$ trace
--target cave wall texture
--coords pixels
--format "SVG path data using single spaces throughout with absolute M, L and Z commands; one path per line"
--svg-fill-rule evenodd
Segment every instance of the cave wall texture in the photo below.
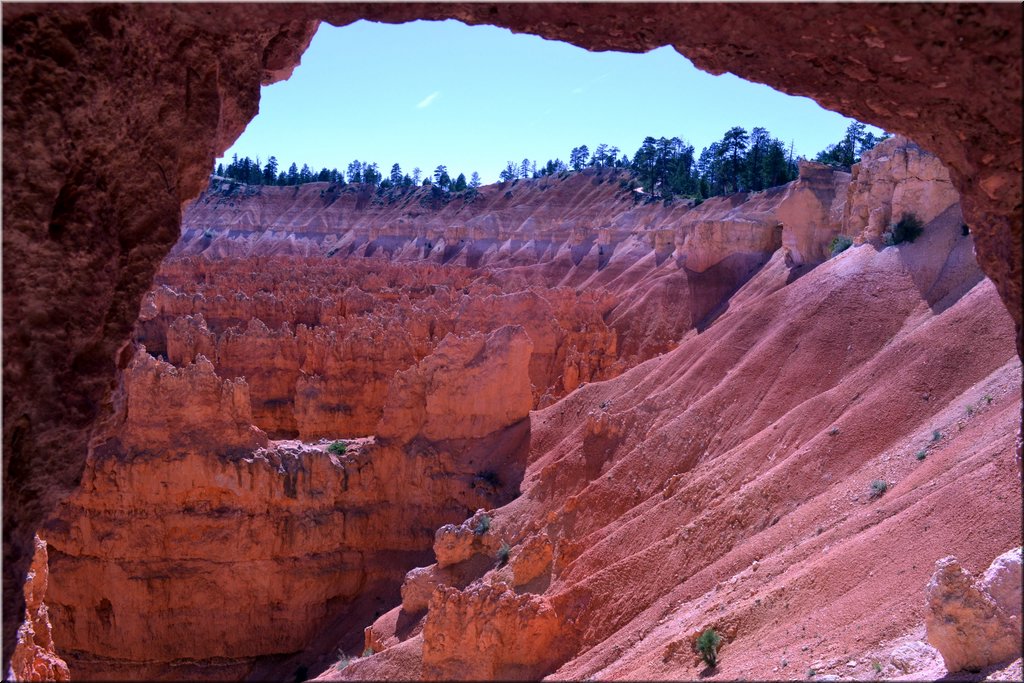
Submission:
M 670 44 L 707 72 L 730 72 L 790 94 L 811 97 L 822 106 L 907 136 L 942 159 L 962 196 L 964 213 L 976 240 L 978 260 L 1013 317 L 1021 353 L 1021 66 L 1021 4 L 563 4 L 278 4 L 42 5 L 6 3 L 3 7 L 3 636 L 5 671 L 24 606 L 21 584 L 32 555 L 33 534 L 56 504 L 80 481 L 91 426 L 110 414 L 109 403 L 117 365 L 129 362 L 125 344 L 155 270 L 178 236 L 182 205 L 201 192 L 214 159 L 230 146 L 257 112 L 260 86 L 289 77 L 321 20 L 340 26 L 362 18 L 386 22 L 454 18 L 470 24 L 493 24 L 594 50 L 643 51 Z

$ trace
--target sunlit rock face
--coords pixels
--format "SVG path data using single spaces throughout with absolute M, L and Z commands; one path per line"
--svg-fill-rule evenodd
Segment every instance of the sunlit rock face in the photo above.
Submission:
M 960 565 L 955 556 L 944 557 L 936 562 L 935 571 L 926 588 L 928 611 L 926 618 L 927 639 L 941 654 L 949 671 L 976 670 L 1020 657 L 1022 644 L 1021 611 L 1021 549 L 1017 548 L 997 557 L 981 579 L 977 579 Z
M 783 225 L 782 242 L 789 262 L 795 265 L 814 264 L 824 261 L 831 255 L 830 243 L 840 232 L 843 226 L 843 212 L 846 203 L 849 184 L 849 174 L 836 171 L 826 165 L 800 160 L 798 181 L 790 184 L 787 193 L 778 210 L 778 216 Z
M 56 654 L 48 608 L 45 601 L 48 583 L 48 563 L 47 544 L 36 536 L 35 541 L 35 551 L 31 567 L 26 580 L 24 593 L 26 606 L 25 620 L 18 629 L 17 643 L 11 659 L 9 680 L 26 681 L 69 681 L 70 675 L 67 664 Z
M 882 142 L 865 154 L 865 158 L 853 167 L 850 182 L 849 197 L 844 208 L 844 217 L 849 233 L 881 246 L 883 233 L 906 215 L 912 215 L 927 224 L 952 206 L 959 210 L 960 196 L 950 180 L 948 171 L 937 158 L 903 137 L 896 136 Z
M 1021 6 L 1014 4 L 890 5 L 869 13 L 856 6 L 801 5 L 780 13 L 774 6 L 694 5 L 313 5 L 204 6 L 172 5 L 49 6 L 10 4 L 4 6 L 4 235 L 4 651 L 9 654 L 24 605 L 21 587 L 33 553 L 32 536 L 44 519 L 81 480 L 89 431 L 108 409 L 116 365 L 126 366 L 132 353 L 120 354 L 159 262 L 177 238 L 181 205 L 201 191 L 213 159 L 230 145 L 256 113 L 260 86 L 288 76 L 322 18 L 340 26 L 361 18 L 388 21 L 455 18 L 471 23 L 489 23 L 597 49 L 645 50 L 670 44 L 714 74 L 729 71 L 791 93 L 812 97 L 825 106 L 910 137 L 942 159 L 963 199 L 964 219 L 974 233 L 978 260 L 1016 324 L 1018 354 L 1021 348 Z
M 374 679 L 413 671 L 420 678 L 697 679 L 705 668 L 693 646 L 699 633 L 712 627 L 725 637 L 716 674 L 737 679 L 770 679 L 787 666 L 834 676 L 871 677 L 875 660 L 917 677 L 942 677 L 925 659 L 894 654 L 932 650 L 922 641 L 927 627 L 929 641 L 948 651 L 947 669 L 1005 660 L 1019 617 L 994 618 L 996 599 L 1012 604 L 1016 554 L 1003 552 L 1020 541 L 1020 484 L 1012 457 L 1019 421 L 1021 368 L 1011 322 L 992 284 L 970 258 L 974 240 L 962 231 L 958 204 L 945 205 L 942 177 L 929 189 L 891 162 L 899 141 L 865 156 L 860 168 L 923 220 L 923 233 L 911 243 L 878 247 L 862 239 L 863 225 L 849 222 L 831 190 L 815 203 L 801 199 L 798 208 L 837 222 L 828 230 L 794 228 L 809 253 L 819 253 L 832 230 L 861 241 L 813 268 L 792 263 L 783 247 L 728 300 L 728 307 L 706 328 L 689 331 L 676 348 L 605 382 L 589 384 L 531 415 L 531 451 L 518 499 L 437 530 L 434 563 L 411 571 L 404 577 L 402 600 L 365 630 L 375 654 L 342 668 L 327 667 L 320 680 Z M 992 564 L 979 584 L 994 597 L 976 601 L 948 581 L 927 589 L 936 561 L 953 554 L 976 575 Z M 946 613 L 960 615 L 972 632 L 965 642 L 943 621 Z M 863 201 L 864 186 L 848 185 L 845 206 Z M 793 197 L 806 177 L 781 192 Z
M 530 341 L 521 327 L 502 327 L 489 335 L 449 336 L 417 366 L 398 375 L 380 427 L 381 443 L 372 438 L 352 439 L 341 453 L 327 442 L 268 441 L 264 433 L 252 425 L 246 381 L 219 379 L 205 357 L 179 368 L 153 358 L 141 347 L 123 375 L 116 427 L 95 439 L 83 484 L 46 527 L 45 535 L 52 545 L 50 594 L 60 651 L 70 659 L 77 679 L 236 679 L 250 673 L 255 659 L 300 653 L 329 620 L 340 617 L 356 623 L 366 617 L 353 602 L 395 601 L 404 572 L 428 558 L 434 529 L 480 506 L 493 507 L 510 499 L 523 466 L 528 437 Z M 466 400 L 470 381 L 478 399 Z M 496 474 L 478 477 L 485 468 Z
M 472 547 L 450 552 L 443 532 L 473 509 L 493 509 L 515 497 L 526 466 L 532 411 L 587 383 L 612 378 L 689 332 L 695 304 L 714 309 L 778 249 L 779 224 L 773 213 L 785 190 L 674 205 L 637 200 L 612 174 L 588 172 L 574 177 L 516 183 L 519 203 L 509 208 L 500 186 L 487 186 L 460 217 L 477 227 L 449 257 L 431 255 L 423 240 L 444 241 L 429 211 L 385 239 L 371 234 L 392 219 L 349 206 L 326 217 L 306 207 L 303 220 L 278 231 L 271 210 L 286 215 L 334 187 L 266 188 L 242 201 L 216 192 L 201 197 L 224 205 L 199 219 L 189 208 L 182 240 L 142 304 L 135 354 L 123 372 L 108 428 L 96 433 L 83 484 L 45 528 L 54 555 L 52 600 L 59 639 L 78 678 L 254 676 L 273 658 L 311 658 L 325 623 L 356 634 L 367 603 L 383 610 L 398 599 L 404 574 L 434 551 L 441 567 L 459 566 L 406 588 L 410 604 L 428 605 L 435 585 L 465 587 L 500 548 L 497 537 L 463 529 Z M 439 653 L 430 675 L 534 674 L 564 655 L 565 641 L 542 664 L 493 652 L 487 669 L 464 668 L 458 653 Z M 650 334 L 642 313 L 645 296 L 658 287 L 673 293 L 669 341 Z M 555 636 L 561 623 L 549 606 L 522 628 Z M 498 593 L 492 606 L 503 614 L 538 606 Z M 516 560 L 518 587 L 547 571 Z M 606 227 L 601 241 L 566 215 Z M 448 626 L 476 612 L 455 606 Z M 232 226 L 233 218 L 261 214 L 250 226 Z M 327 446 L 344 438 L 351 449 L 332 454 Z M 338 225 L 318 232 L 310 226 L 329 219 Z M 464 252 L 482 253 L 471 268 Z M 185 624 L 193 637 L 173 636 Z

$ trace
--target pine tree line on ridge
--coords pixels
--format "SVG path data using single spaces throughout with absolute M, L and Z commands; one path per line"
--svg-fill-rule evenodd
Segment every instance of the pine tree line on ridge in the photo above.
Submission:
M 793 158 L 792 142 L 788 149 L 765 128 L 755 127 L 748 133 L 743 127 L 731 127 L 722 137 L 695 155 L 694 147 L 681 138 L 647 137 L 631 159 L 616 147 L 601 143 L 591 152 L 587 145 L 576 146 L 570 151 L 568 164 L 557 158 L 540 165 L 526 158 L 518 163 L 509 161 L 499 175 L 500 182 L 577 172 L 590 167 L 618 168 L 629 171 L 640 188 L 649 195 L 667 199 L 676 196 L 702 199 L 735 192 L 755 192 L 787 183 L 797 177 L 797 160 Z M 354 160 L 342 171 L 324 168 L 315 173 L 306 163 L 300 168 L 293 162 L 286 171 L 279 169 L 276 157 L 271 156 L 265 164 L 235 155 L 228 166 L 218 165 L 213 176 L 252 185 L 290 186 L 312 182 L 365 183 L 383 190 L 424 185 L 455 192 L 479 188 L 483 181 L 475 170 L 468 181 L 462 172 L 453 179 L 444 165 L 438 165 L 433 174 L 424 176 L 419 167 L 406 174 L 396 162 L 386 177 L 380 171 L 377 163 Z M 848 171 L 862 153 L 888 137 L 888 133 L 876 138 L 862 123 L 853 122 L 841 140 L 818 153 L 814 160 Z

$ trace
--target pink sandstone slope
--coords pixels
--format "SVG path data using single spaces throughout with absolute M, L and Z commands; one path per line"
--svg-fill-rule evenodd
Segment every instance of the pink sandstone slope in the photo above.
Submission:
M 493 513 L 495 534 L 511 546 L 509 567 L 484 573 L 479 585 L 508 584 L 518 596 L 534 594 L 554 610 L 560 640 L 572 643 L 567 652 L 518 652 L 530 665 L 527 674 L 569 678 L 693 679 L 702 671 L 691 640 L 702 629 L 713 626 L 727 636 L 715 679 L 803 677 L 808 669 L 863 678 L 872 674 L 864 653 L 919 626 L 924 616 L 923 589 L 938 558 L 952 553 L 977 572 L 1021 538 L 1019 477 L 1012 456 L 1021 377 L 1008 318 L 987 280 L 941 312 L 931 311 L 909 274 L 899 268 L 900 252 L 862 246 L 845 253 L 785 287 L 786 270 L 777 258 L 750 283 L 773 293 L 724 314 L 708 331 L 690 334 L 676 350 L 604 383 L 589 385 L 549 408 L 532 414 L 531 457 L 520 498 Z M 461 592 L 435 593 L 429 608 L 448 615 L 447 600 L 478 601 L 458 613 L 489 622 L 496 635 L 467 642 L 453 636 L 470 626 L 469 617 L 445 616 L 444 657 L 428 641 L 421 644 L 424 670 L 441 679 L 471 676 L 519 677 L 525 664 L 507 665 L 509 636 L 519 628 L 472 585 Z M 517 558 L 539 539 L 553 547 L 539 588 L 515 581 Z M 352 666 L 351 677 L 373 677 L 393 674 L 386 651 Z M 890 490 L 871 499 L 871 482 L 885 480 Z M 431 637 L 429 611 L 423 637 Z M 925 251 L 927 243 L 904 248 Z
M 910 676 L 927 668 L 890 657 L 896 646 L 921 645 L 925 587 L 939 558 L 951 555 L 976 574 L 1021 539 L 1020 487 L 1012 450 L 1021 403 L 1012 322 L 976 264 L 955 193 L 941 164 L 911 143 L 897 138 L 880 145 L 850 175 L 804 164 L 799 181 L 763 193 L 716 198 L 698 206 L 637 202 L 593 173 L 487 189 L 471 204 L 424 205 L 428 190 L 395 201 L 328 196 L 317 187 L 218 190 L 188 216 L 181 243 L 142 306 L 134 361 L 126 361 L 113 421 L 95 434 L 84 485 L 43 531 L 51 549 L 49 605 L 58 649 L 79 679 L 138 678 L 658 678 L 803 678 L 809 670 L 854 679 L 874 675 L 872 660 Z M 885 248 L 874 228 L 904 212 L 925 217 L 925 234 L 914 243 Z M 726 636 L 718 669 L 705 672 L 693 650 L 693 637 L 709 626 Z M 825 261 L 838 234 L 858 245 Z M 344 454 L 328 450 L 334 440 L 348 442 Z

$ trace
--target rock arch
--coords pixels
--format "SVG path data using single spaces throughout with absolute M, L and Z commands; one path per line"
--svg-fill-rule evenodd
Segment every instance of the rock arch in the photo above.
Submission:
M 130 361 L 122 348 L 157 265 L 177 238 L 182 204 L 200 192 L 213 160 L 234 141 L 257 111 L 260 86 L 289 76 L 321 20 L 340 26 L 362 18 L 390 22 L 453 18 L 472 24 L 493 24 L 594 50 L 643 51 L 670 44 L 705 71 L 728 71 L 910 137 L 945 161 L 963 198 L 964 212 L 976 240 L 978 262 L 995 284 L 1016 325 L 1018 354 L 1022 353 L 1021 280 L 1021 71 L 1022 7 L 1018 4 L 763 5 L 757 4 L 366 4 L 274 5 L 4 5 L 3 305 L 4 669 L 23 608 L 21 585 L 31 556 L 33 533 L 48 513 L 80 480 L 91 425 L 105 417 L 116 366 Z

